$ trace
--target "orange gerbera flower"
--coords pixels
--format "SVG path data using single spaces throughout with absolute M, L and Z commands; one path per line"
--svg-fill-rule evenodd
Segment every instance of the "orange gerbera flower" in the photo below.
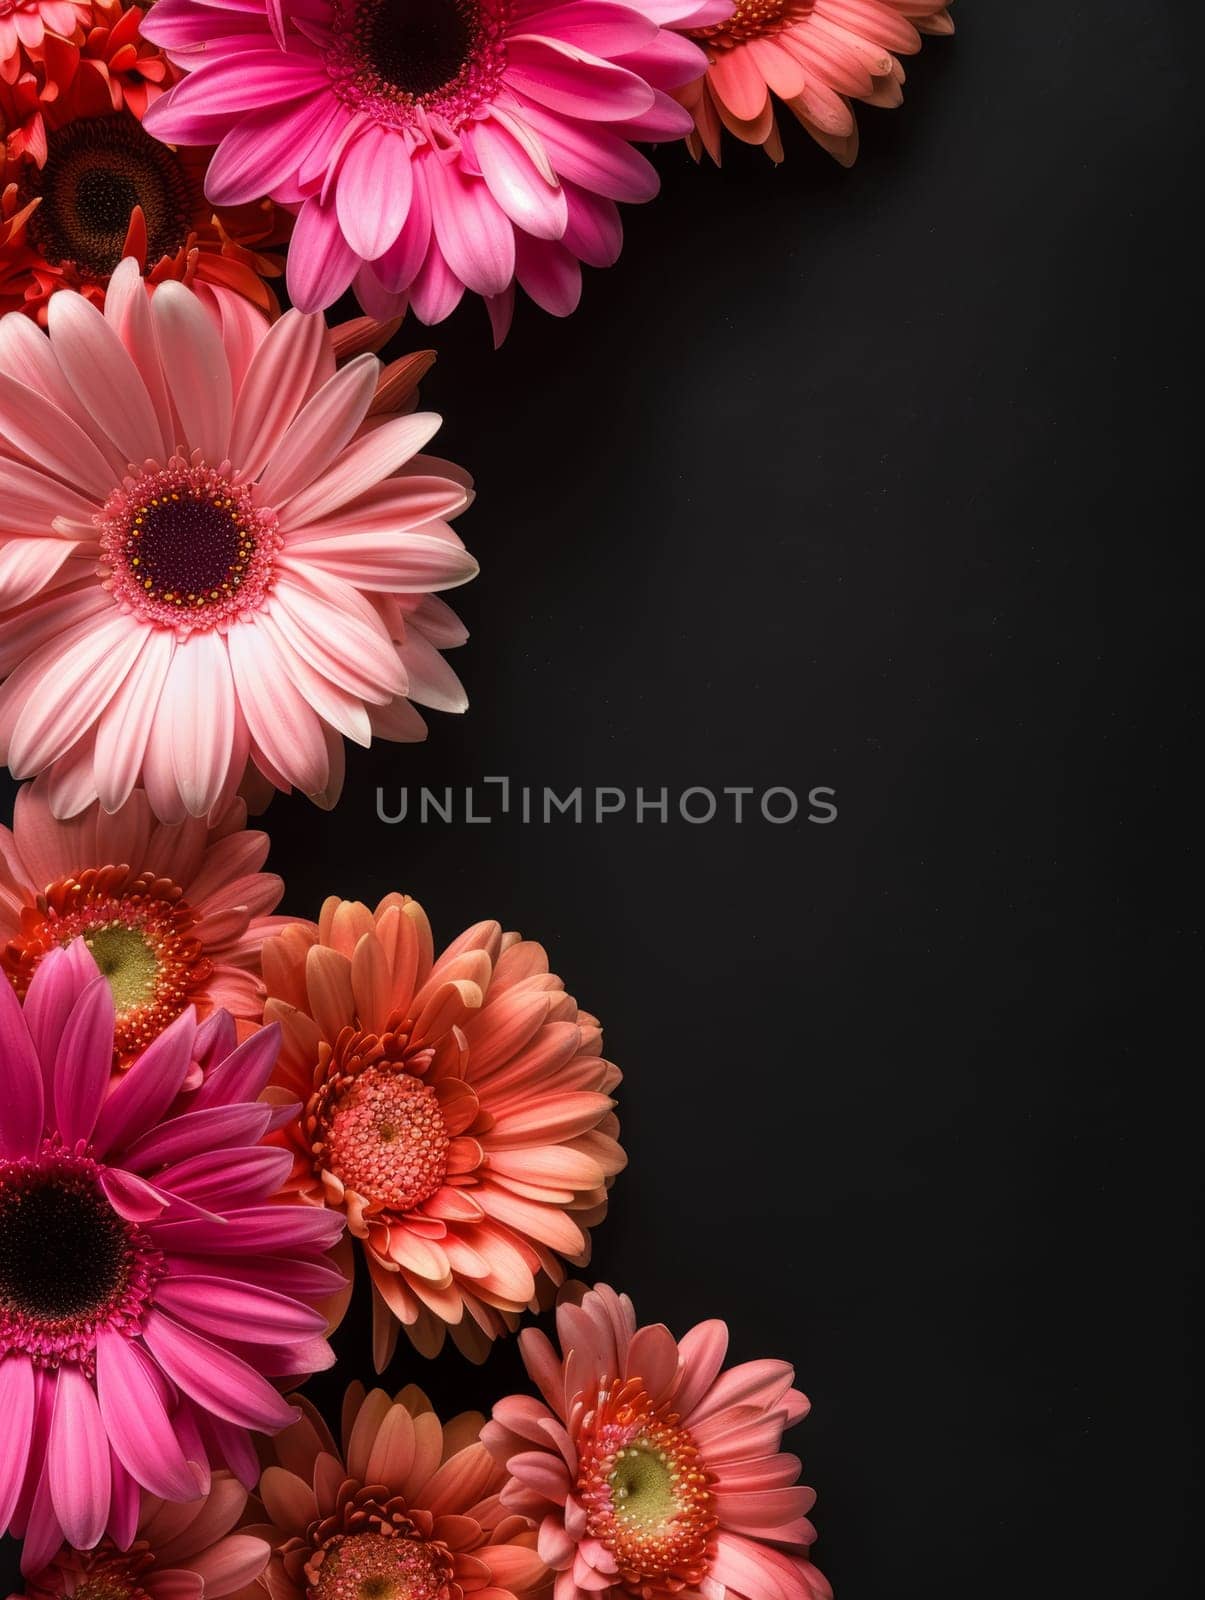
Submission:
M 0 125 L 6 140 L 0 180 L 0 314 L 20 309 L 45 324 L 46 301 L 58 288 L 73 288 L 100 306 L 111 274 L 122 257 L 134 255 L 150 285 L 171 279 L 239 295 L 272 316 L 280 309 L 268 281 L 280 277 L 291 218 L 266 201 L 217 210 L 205 200 L 203 184 L 210 151 L 177 151 L 149 137 L 140 126 L 146 108 L 177 76 L 163 53 L 140 36 L 141 9 L 113 0 L 53 0 L 53 16 L 61 23 L 67 13 L 78 20 L 65 34 L 54 31 L 46 4 L 37 14 L 41 31 L 21 12 L 20 42 L 0 76 Z
M 485 1419 L 467 1411 L 443 1425 L 423 1392 L 412 1384 L 394 1396 L 352 1383 L 342 1406 L 342 1442 L 337 1443 L 316 1410 L 303 1395 L 292 1397 L 303 1413 L 299 1421 L 263 1447 L 264 1469 L 258 1492 L 265 1520 L 259 1521 L 252 1506 L 244 1517 L 243 1537 L 264 1541 L 272 1553 L 261 1583 L 272 1600 L 356 1600 L 376 1596 L 399 1600 L 551 1600 L 552 1575 L 536 1550 L 536 1528 L 526 1516 L 504 1510 L 500 1496 L 508 1477 L 478 1439 Z
M 489 921 L 474 925 L 436 959 L 427 915 L 411 898 L 393 894 L 375 908 L 330 898 L 317 925 L 298 923 L 264 945 L 265 1022 L 281 1021 L 284 1037 L 275 1083 L 304 1102 L 302 1116 L 276 1135 L 295 1156 L 289 1187 L 314 1204 L 340 1208 L 363 1246 L 374 1292 L 374 1353 L 379 1371 L 393 1354 L 400 1322 L 422 1354 L 436 1354 L 449 1327 L 455 1344 L 472 1359 L 483 1359 L 492 1340 L 514 1326 L 520 1313 L 565 1277 L 562 1256 L 579 1265 L 589 1254 L 589 1229 L 606 1213 L 608 1185 L 625 1164 L 610 1096 L 622 1074 L 600 1055 L 601 1031 L 549 970 L 544 949 Z
M 72 288 L 102 306 L 110 274 L 125 256 L 134 256 L 151 286 L 170 279 L 239 295 L 273 317 L 280 309 L 270 282 L 284 271 L 280 251 L 292 220 L 267 201 L 216 211 L 205 198 L 203 186 L 208 151 L 171 149 L 148 136 L 131 112 L 106 110 L 99 116 L 82 116 L 48 128 L 46 155 L 42 163 L 26 162 L 12 170 L 0 200 L 0 313 L 21 309 L 45 325 L 47 300 L 57 289 Z
M 782 99 L 815 140 L 846 167 L 857 157 L 858 136 L 852 101 L 891 107 L 901 103 L 904 72 L 899 57 L 919 51 L 922 33 L 947 34 L 954 30 L 945 0 L 738 0 L 728 21 L 690 32 L 706 49 L 710 63 L 706 75 L 678 94 L 695 119 L 695 130 L 686 141 L 697 160 L 704 150 L 719 163 L 723 129 L 746 143 L 762 145 L 775 163 L 784 157 L 772 96 Z

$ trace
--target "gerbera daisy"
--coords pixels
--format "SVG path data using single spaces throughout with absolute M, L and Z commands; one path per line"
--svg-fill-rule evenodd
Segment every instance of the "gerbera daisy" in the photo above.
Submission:
M 47 333 L 19 314 L 0 322 L 0 655 L 0 757 L 19 778 L 48 770 L 53 813 L 71 816 L 97 800 L 112 812 L 140 782 L 163 820 L 206 815 L 231 797 L 249 763 L 268 781 L 332 804 L 343 782 L 343 738 L 417 740 L 426 728 L 409 700 L 459 712 L 464 693 L 438 651 L 465 638 L 455 618 L 430 592 L 466 582 L 478 569 L 445 519 L 469 503 L 468 480 L 454 466 L 417 454 L 440 425 L 434 414 L 370 415 L 383 374 L 377 357 L 363 353 L 336 370 L 333 343 L 320 317 L 290 312 L 270 327 L 254 311 L 222 333 L 200 300 L 180 283 L 164 282 L 148 298 L 132 259 L 112 275 L 103 314 L 82 295 L 63 290 L 49 299 Z
M 541 947 L 486 921 L 463 932 L 436 960 L 429 921 L 417 902 L 394 893 L 370 911 L 364 904 L 328 899 L 317 926 L 298 923 L 264 945 L 265 1020 L 279 1020 L 285 1033 L 276 1084 L 305 1101 L 302 1116 L 276 1136 L 294 1156 L 288 1187 L 311 1203 L 336 1209 L 363 1246 L 374 1293 L 374 1355 L 380 1371 L 394 1352 L 400 1322 L 422 1354 L 435 1355 L 450 1324 L 454 1342 L 477 1361 L 545 1286 L 563 1281 L 562 1256 L 580 1265 L 589 1256 L 588 1230 L 605 1215 L 608 1185 L 625 1164 L 610 1096 L 622 1074 L 601 1056 L 601 1028 L 565 991 Z
M 44 1568 L 27 1576 L 23 1600 L 253 1600 L 264 1591 L 256 1584 L 272 1553 L 266 1541 L 236 1529 L 248 1501 L 248 1491 L 226 1470 L 213 1473 L 208 1495 L 184 1504 L 168 1502 L 144 1492 L 130 1504 L 132 1541 L 105 1539 L 89 1551 L 64 1546 Z
M 47 155 L 41 167 L 31 161 L 17 166 L 0 202 L 0 313 L 21 309 L 45 325 L 48 296 L 62 288 L 74 288 L 101 306 L 109 277 L 122 259 L 132 256 L 150 286 L 169 279 L 207 286 L 208 293 L 241 295 L 272 316 L 280 310 L 274 293 L 265 280 L 283 275 L 282 247 L 292 218 L 266 201 L 227 211 L 215 210 L 205 198 L 203 184 L 208 151 L 173 150 L 150 137 L 128 111 L 105 111 L 102 115 L 77 117 L 47 128 Z
M 34 49 L 42 45 L 47 31 L 68 38 L 91 16 L 91 0 L 0 0 L 0 76 L 11 82 L 17 76 L 21 48 Z
M 784 157 L 771 94 L 784 101 L 809 134 L 844 165 L 851 165 L 857 154 L 857 125 L 851 101 L 888 107 L 900 104 L 905 73 L 898 58 L 920 50 L 922 33 L 948 34 L 954 31 L 945 0 L 738 0 L 728 20 L 688 31 L 707 51 L 709 63 L 705 76 L 678 93 L 694 117 L 695 129 L 687 141 L 697 159 L 704 148 L 718 164 L 724 128 L 746 143 L 762 145 L 776 163 Z
M 273 1123 L 296 1109 L 258 1102 L 274 1064 L 278 1030 L 265 1029 L 203 1071 L 192 1065 L 204 1046 L 191 1008 L 167 1028 L 109 1093 L 114 1031 L 112 992 L 80 940 L 44 958 L 22 1008 L 8 983 L 0 984 L 0 1411 L 5 1420 L 5 1447 L 0 1456 L 0 1528 L 24 1536 L 24 1571 L 44 1568 L 63 1542 L 86 1551 L 106 1534 L 120 1545 L 132 1536 L 138 1485 L 168 1500 L 191 1500 L 208 1489 L 209 1468 L 227 1466 L 250 1485 L 257 1468 L 248 1430 L 275 1431 L 295 1418 L 271 1379 L 306 1375 L 332 1362 L 319 1302 L 343 1283 L 324 1258 L 341 1230 L 337 1215 L 280 1202 L 287 1162 L 260 1142 Z M 220 1014 L 204 1027 L 211 1043 L 223 1033 Z
M 816 1496 L 798 1482 L 801 1462 L 780 1450 L 783 1431 L 808 1413 L 808 1400 L 793 1388 L 794 1373 L 788 1364 L 763 1359 L 722 1371 L 729 1337 L 723 1322 L 703 1322 L 677 1342 L 663 1325 L 638 1327 L 631 1302 L 603 1284 L 588 1292 L 573 1284 L 556 1311 L 560 1354 L 542 1332 L 527 1329 L 519 1340 L 524 1361 L 544 1400 L 513 1396 L 497 1404 L 481 1439 L 511 1478 L 502 1495 L 503 1505 L 539 1523 L 538 1552 L 556 1572 L 555 1600 L 590 1600 L 599 1595 L 716 1600 L 828 1600 L 832 1590 L 805 1553 L 816 1535 L 806 1516 Z
M 17 794 L 12 831 L 0 826 L 0 968 L 22 997 L 47 953 L 81 936 L 110 985 L 116 1009 L 115 1064 L 124 1067 L 191 1003 L 202 1019 L 219 1006 L 233 1015 L 241 1039 L 261 1024 L 264 989 L 259 977 L 259 947 L 286 919 L 270 915 L 284 891 L 280 877 L 261 871 L 270 844 L 266 833 L 245 830 L 246 808 L 241 800 L 232 801 L 210 827 L 202 818 L 171 825 L 157 823 L 144 793 L 137 790 L 117 813 L 109 816 L 95 804 L 69 821 L 55 821 L 41 785 L 23 786 Z
M 288 266 L 289 297 L 304 310 L 325 308 L 353 283 L 364 309 L 381 317 L 411 306 L 423 322 L 439 322 L 455 308 L 466 288 L 487 297 L 499 339 L 510 322 L 516 280 L 544 309 L 561 316 L 574 310 L 581 288 L 580 263 L 609 266 L 620 252 L 621 228 L 615 201 L 646 201 L 657 192 L 657 174 L 632 143 L 672 139 L 686 133 L 690 119 L 666 92 L 698 78 L 705 61 L 697 47 L 668 28 L 711 23 L 728 12 L 729 0 L 594 0 L 587 6 L 544 0 L 245 0 L 236 13 L 214 0 L 158 0 L 143 29 L 189 75 L 148 114 L 148 129 L 174 144 L 220 143 L 206 182 L 214 203 L 236 204 L 264 193 L 300 209 Z
M 527 1518 L 507 1513 L 498 1502 L 505 1475 L 478 1440 L 484 1418 L 467 1412 L 442 1425 L 422 1391 L 410 1385 L 391 1400 L 387 1393 L 352 1384 L 343 1403 L 341 1450 L 316 1411 L 302 1398 L 303 1418 L 264 1447 L 266 1466 L 258 1491 L 267 1521 L 249 1523 L 246 1531 L 270 1544 L 273 1554 L 263 1581 L 272 1600 L 473 1600 L 536 1600 L 549 1594 L 550 1574 L 536 1552 L 534 1532 Z

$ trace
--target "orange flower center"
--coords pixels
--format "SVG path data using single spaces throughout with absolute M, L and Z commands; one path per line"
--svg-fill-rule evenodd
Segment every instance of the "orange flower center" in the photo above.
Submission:
M 778 32 L 812 9 L 813 0 L 737 0 L 733 15 L 722 23 L 687 31 L 691 37 L 705 41 L 714 48 L 729 49 L 766 35 Z
M 308 1600 L 452 1600 L 452 1591 L 452 1560 L 441 1546 L 408 1536 L 371 1532 L 337 1538 L 325 1551 L 315 1580 L 307 1590 Z
M 450 1141 L 434 1088 L 393 1062 L 382 1061 L 367 1067 L 347 1083 L 337 1084 L 322 1114 L 325 1131 L 320 1165 L 369 1202 L 397 1212 L 410 1211 L 434 1193 L 444 1181 Z
M 707 1575 L 709 1542 L 716 1520 L 711 1482 L 693 1438 L 673 1414 L 653 1407 L 637 1381 L 617 1382 L 600 1397 L 598 1408 L 584 1426 L 579 1442 L 578 1492 L 587 1513 L 588 1531 L 614 1556 L 623 1580 L 644 1595 L 696 1588 Z
M 115 1064 L 126 1066 L 183 1010 L 213 971 L 196 932 L 197 918 L 177 885 L 148 871 L 136 875 L 125 865 L 93 868 L 51 884 L 32 906 L 22 908 L 20 929 L 0 950 L 0 963 L 19 995 L 23 996 L 45 953 L 82 936 L 112 990 L 116 1009 Z

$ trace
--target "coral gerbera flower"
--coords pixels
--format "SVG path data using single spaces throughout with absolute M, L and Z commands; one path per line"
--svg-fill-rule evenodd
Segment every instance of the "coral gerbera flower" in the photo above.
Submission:
M 211 0 L 158 0 L 143 29 L 188 75 L 148 114 L 148 128 L 173 144 L 220 143 L 207 182 L 214 203 L 233 204 L 267 193 L 300 209 L 287 271 L 290 299 L 305 310 L 327 307 L 353 283 L 366 311 L 382 317 L 411 306 L 423 322 L 439 322 L 455 308 L 466 288 L 488 298 L 498 338 L 510 322 L 516 280 L 544 309 L 561 316 L 575 309 L 581 286 L 580 262 L 609 266 L 620 252 L 621 227 L 615 201 L 644 201 L 657 192 L 657 174 L 632 143 L 672 139 L 686 133 L 690 120 L 666 92 L 698 77 L 705 64 L 699 48 L 668 28 L 715 21 L 728 10 L 728 0 L 612 0 L 599 8 L 532 0 L 248 0 L 235 12 Z
M 19 69 L 21 47 L 35 49 L 42 45 L 47 31 L 63 37 L 70 37 L 78 27 L 90 19 L 92 8 L 90 0 L 0 0 L 0 75 L 10 82 L 14 81 Z
M 144 793 L 137 790 L 117 813 L 109 816 L 95 804 L 70 821 L 55 821 L 41 784 L 18 790 L 12 831 L 0 826 L 0 970 L 22 997 L 46 954 L 81 936 L 110 984 L 116 1009 L 115 1065 L 124 1067 L 191 1003 L 202 1020 L 219 1006 L 233 1015 L 241 1039 L 261 1025 L 264 990 L 259 977 L 259 952 L 264 939 L 286 920 L 271 915 L 284 890 L 280 877 L 260 871 L 270 846 L 266 833 L 245 830 L 246 807 L 235 799 L 211 825 L 199 818 L 171 825 L 157 823 Z
M 132 259 L 111 277 L 103 314 L 82 295 L 63 290 L 49 299 L 47 333 L 19 314 L 0 319 L 0 488 L 9 512 L 0 536 L 0 734 L 0 756 L 18 777 L 47 771 L 54 814 L 71 816 L 97 800 L 111 812 L 141 783 L 159 817 L 207 816 L 234 793 L 249 763 L 267 782 L 332 803 L 342 784 L 343 738 L 416 740 L 426 729 L 407 699 L 462 711 L 464 693 L 438 651 L 465 637 L 454 617 L 430 592 L 468 581 L 478 569 L 447 522 L 471 497 L 459 469 L 417 454 L 440 425 L 434 414 L 371 415 L 383 371 L 376 356 L 361 353 L 336 371 L 333 342 L 320 317 L 290 312 L 271 327 L 254 313 L 220 331 L 201 300 L 178 282 L 162 282 L 148 298 Z
M 106 1538 L 89 1551 L 63 1546 L 45 1567 L 27 1576 L 23 1596 L 11 1600 L 219 1600 L 240 1595 L 249 1600 L 272 1552 L 265 1541 L 236 1529 L 247 1504 L 248 1492 L 231 1473 L 223 1470 L 213 1474 L 208 1494 L 187 1504 L 174 1504 L 147 1493 L 131 1497 L 126 1505 L 127 1525 L 117 1539 Z
M 442 1425 L 422 1391 L 410 1385 L 391 1400 L 387 1393 L 352 1384 L 344 1400 L 341 1449 L 314 1408 L 302 1398 L 303 1418 L 264 1447 L 266 1466 L 259 1491 L 267 1522 L 248 1524 L 247 1532 L 268 1542 L 273 1554 L 263 1581 L 273 1600 L 361 1600 L 372 1596 L 401 1600 L 533 1600 L 548 1594 L 549 1573 L 535 1550 L 535 1532 L 526 1518 L 505 1512 L 497 1497 L 506 1477 L 478 1440 L 483 1417 L 467 1412 Z
M 457 1347 L 477 1361 L 547 1284 L 563 1281 L 562 1255 L 579 1264 L 589 1255 L 588 1230 L 605 1215 L 608 1185 L 625 1164 L 610 1096 L 622 1074 L 600 1056 L 601 1029 L 565 991 L 540 946 L 487 921 L 468 929 L 436 959 L 430 925 L 417 902 L 395 893 L 371 911 L 360 903 L 328 899 L 317 926 L 298 923 L 264 945 L 265 1020 L 280 1020 L 285 1037 L 276 1082 L 305 1101 L 302 1117 L 277 1135 L 295 1158 L 289 1189 L 347 1215 L 349 1231 L 362 1241 L 374 1292 L 374 1354 L 380 1371 L 393 1353 L 400 1322 L 423 1354 L 437 1353 L 449 1325 Z
M 46 160 L 17 165 L 0 203 L 0 313 L 21 309 L 45 325 L 47 299 L 60 288 L 73 288 L 101 306 L 109 277 L 123 258 L 133 256 L 149 285 L 170 279 L 207 286 L 207 293 L 242 295 L 273 316 L 280 308 L 265 279 L 283 275 L 282 246 L 292 220 L 267 201 L 227 211 L 216 211 L 204 197 L 205 151 L 177 151 L 151 138 L 127 110 L 77 117 L 47 128 Z
M 192 1500 L 207 1489 L 210 1467 L 228 1466 L 250 1484 L 257 1469 L 248 1430 L 275 1431 L 295 1419 L 271 1379 L 301 1376 L 331 1363 L 320 1302 L 343 1282 L 324 1259 L 341 1230 L 336 1215 L 281 1201 L 280 1183 L 288 1164 L 259 1141 L 287 1109 L 259 1102 L 278 1049 L 277 1029 L 265 1029 L 225 1056 L 220 1014 L 203 1028 L 219 1046 L 205 1071 L 193 1065 L 203 1046 L 192 1010 L 186 1011 L 143 1053 L 110 1093 L 115 1018 L 111 991 L 80 940 L 42 961 L 22 1008 L 8 983 L 0 985 L 0 1405 L 6 1435 L 0 1459 L 0 1530 L 24 1536 L 24 1571 L 41 1570 L 64 1542 L 85 1551 L 107 1534 L 118 1543 L 128 1538 L 138 1484 L 170 1501 Z
M 771 94 L 784 101 L 809 134 L 844 165 L 851 165 L 857 154 L 857 125 L 851 101 L 889 107 L 901 103 L 904 73 L 898 57 L 919 51 L 922 33 L 952 33 L 946 0 L 738 0 L 730 19 L 691 32 L 709 54 L 707 74 L 678 95 L 694 116 L 695 130 L 687 141 L 697 159 L 704 148 L 718 164 L 724 128 L 746 143 L 762 145 L 776 163 L 784 157 Z
M 557 1573 L 555 1600 L 593 1600 L 597 1596 L 701 1596 L 708 1600 L 828 1600 L 832 1590 L 805 1553 L 816 1535 L 807 1517 L 815 1493 L 798 1483 L 800 1461 L 780 1451 L 782 1433 L 810 1409 L 785 1362 L 756 1361 L 722 1371 L 729 1337 L 722 1321 L 703 1322 L 677 1342 L 663 1325 L 638 1327 L 631 1302 L 604 1285 L 586 1293 L 576 1284 L 557 1309 L 560 1354 L 539 1330 L 526 1330 L 519 1341 L 525 1363 L 545 1402 L 517 1395 L 497 1404 L 482 1441 L 511 1476 L 502 1503 L 539 1523 L 538 1551 Z

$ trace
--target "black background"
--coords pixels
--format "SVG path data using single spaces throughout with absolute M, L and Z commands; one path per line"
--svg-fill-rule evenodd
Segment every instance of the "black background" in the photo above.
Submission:
M 620 1110 L 632 1167 L 618 1182 L 590 1272 L 632 1292 L 645 1321 L 729 1320 L 735 1357 L 789 1356 L 815 1409 L 793 1439 L 819 1492 L 817 1560 L 843 1597 L 1179 1594 L 1188 1590 L 1190 1287 L 1196 1195 L 1180 1075 L 1200 1054 L 1171 1021 L 1199 962 L 1196 916 L 1174 891 L 1190 865 L 1188 807 L 1173 781 L 1172 752 L 1193 735 L 1184 505 L 1198 450 L 1178 374 L 1200 294 L 1189 231 L 1200 188 L 1187 141 L 1196 41 L 1172 0 L 961 1 L 956 39 L 927 42 L 898 113 L 863 112 L 860 163 L 843 173 L 791 126 L 783 168 L 729 142 L 722 172 L 663 149 L 664 197 L 627 215 L 626 253 L 564 324 L 525 307 L 497 356 L 477 308 L 398 340 L 440 349 L 423 398 L 447 417 L 438 446 L 476 471 L 481 499 L 459 525 L 484 574 L 455 598 L 474 635 L 456 659 L 474 703 L 465 720 L 433 715 L 429 744 L 351 753 L 345 798 L 333 815 L 277 800 L 266 817 L 291 912 L 314 914 L 323 894 L 416 893 L 445 940 L 482 915 L 541 939 L 627 1073 Z M 841 814 L 834 825 L 709 824 L 381 825 L 375 787 L 466 785 L 498 773 L 537 787 L 834 786 Z M 479 1370 L 400 1354 L 389 1380 L 426 1382 L 442 1408 L 487 1403 L 523 1381 L 512 1341 Z M 341 1364 L 312 1387 L 329 1407 L 352 1375 L 371 1376 L 364 1306 L 337 1338 Z

